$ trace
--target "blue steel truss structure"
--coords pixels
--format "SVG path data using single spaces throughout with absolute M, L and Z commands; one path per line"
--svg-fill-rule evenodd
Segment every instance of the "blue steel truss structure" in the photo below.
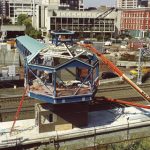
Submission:
M 55 31 L 51 31 L 51 33 L 50 33 L 52 36 L 52 43 L 56 45 L 57 46 L 63 43 L 71 45 L 73 45 L 73 40 L 75 32 L 74 32 L 67 30 L 59 29 L 61 30 Z
M 28 88 L 27 92 L 29 97 L 37 99 L 41 101 L 46 101 L 44 102 L 55 104 L 70 103 L 77 102 L 90 101 L 95 94 L 97 89 L 99 78 L 99 61 L 95 55 L 86 51 L 86 50 L 81 51 L 80 49 L 72 49 L 68 50 L 66 46 L 59 48 L 59 46 L 53 45 L 47 45 L 43 43 L 40 43 L 36 40 L 28 36 L 21 36 L 16 38 L 16 44 L 18 49 L 23 56 L 25 61 L 25 86 Z M 67 57 L 70 53 L 71 57 Z M 66 50 L 64 53 L 64 48 Z

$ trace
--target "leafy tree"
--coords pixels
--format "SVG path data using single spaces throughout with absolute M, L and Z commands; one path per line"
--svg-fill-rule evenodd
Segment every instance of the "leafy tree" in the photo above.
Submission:
M 26 27 L 26 29 L 25 33 L 28 35 L 30 35 L 34 29 L 32 26 L 28 26 L 30 27 Z
M 32 25 L 32 20 L 30 18 L 26 18 L 23 22 L 23 24 L 27 27 L 31 27 Z
M 17 19 L 18 26 L 19 25 L 23 25 L 23 23 L 25 20 L 26 18 L 27 20 L 28 16 L 27 14 L 20 14 Z
M 17 22 L 19 25 L 25 25 L 26 26 L 26 30 L 25 33 L 30 36 L 34 38 L 41 38 L 41 31 L 37 31 L 32 25 L 32 21 L 31 18 L 24 14 L 20 14 L 18 17 Z

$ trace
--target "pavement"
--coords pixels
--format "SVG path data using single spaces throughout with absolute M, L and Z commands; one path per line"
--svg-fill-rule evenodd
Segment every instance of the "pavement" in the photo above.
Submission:
M 114 132 L 122 130 L 126 130 L 128 128 L 139 128 L 136 132 L 140 131 L 140 126 L 149 126 L 150 128 L 150 110 L 142 109 L 132 107 L 128 107 L 126 108 L 119 108 L 108 110 L 90 112 L 88 116 L 89 121 L 87 126 L 83 128 L 75 128 L 70 130 L 64 131 L 57 131 L 42 133 L 38 133 L 38 126 L 35 125 L 35 119 L 21 120 L 17 121 L 15 125 L 15 131 L 14 131 L 11 136 L 10 133 L 9 133 L 13 123 L 12 121 L 8 122 L 0 122 L 0 148 L 12 146 L 19 142 L 22 144 L 26 144 L 43 141 L 47 139 L 53 138 L 61 140 L 65 140 L 73 138 L 84 138 L 83 136 L 93 135 L 93 133 L 98 134 L 110 132 Z M 147 134 L 150 134 L 150 130 L 148 130 Z

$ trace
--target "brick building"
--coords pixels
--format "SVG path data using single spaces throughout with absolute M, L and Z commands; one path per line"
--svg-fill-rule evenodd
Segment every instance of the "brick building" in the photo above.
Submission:
M 150 26 L 150 9 L 148 8 L 138 8 L 134 9 L 127 9 L 122 11 L 121 24 L 121 30 L 122 32 L 127 31 L 128 31 L 128 32 L 131 36 L 138 37 L 142 37 L 149 36 Z

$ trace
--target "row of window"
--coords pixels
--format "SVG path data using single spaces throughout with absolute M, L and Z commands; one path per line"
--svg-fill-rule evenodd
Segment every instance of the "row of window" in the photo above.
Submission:
M 102 26 L 89 26 L 91 27 L 87 26 L 84 26 L 80 25 L 82 26 L 70 25 L 71 26 L 67 25 L 63 25 L 58 24 L 54 25 L 51 25 L 50 29 L 53 30 L 57 30 L 61 28 L 73 31 L 80 31 L 78 32 L 85 31 L 97 31 L 98 32 L 99 31 L 106 32 L 110 31 L 108 32 L 113 32 L 114 30 L 114 26 L 113 25 L 109 26 L 104 26 L 106 27 Z
M 150 12 L 149 11 L 147 12 L 133 12 L 123 13 L 123 17 L 149 17 L 150 16 Z
M 26 4 L 20 3 L 18 4 L 14 3 L 10 3 L 10 7 L 13 6 L 13 7 L 20 6 L 18 7 L 30 6 L 30 7 L 34 5 L 32 3 Z
M 97 25 L 101 24 L 99 25 L 104 24 L 102 25 L 107 24 L 114 24 L 114 20 L 113 19 L 107 20 L 109 19 L 105 20 L 102 20 L 90 18 L 51 18 L 51 22 L 52 24 L 56 24 L 57 21 L 57 23 L 70 24 L 92 24 L 90 25 L 95 24 L 99 24 Z
M 145 29 L 144 30 L 150 29 L 150 26 L 145 25 L 147 26 L 145 26 L 136 24 L 125 24 L 120 27 L 123 29 L 128 29 L 139 30 L 143 29 L 141 30 Z
M 149 24 L 150 22 L 150 20 L 136 19 L 125 19 L 121 22 L 126 23 L 130 23 L 141 24 L 146 23 L 144 24 Z

